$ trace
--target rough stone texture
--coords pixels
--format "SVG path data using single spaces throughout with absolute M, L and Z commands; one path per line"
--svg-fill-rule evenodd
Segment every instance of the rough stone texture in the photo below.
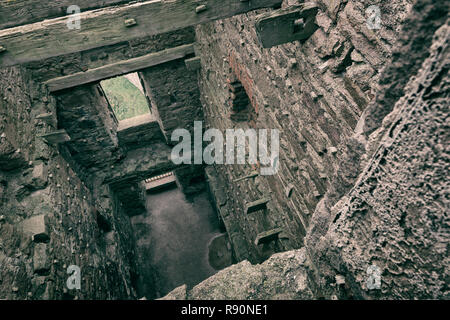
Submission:
M 145 184 L 142 180 L 141 182 L 137 182 L 128 184 L 123 184 L 120 186 L 115 188 L 114 190 L 117 196 L 120 201 L 124 211 L 130 216 L 138 215 L 143 213 L 146 209 L 145 202 L 145 195 L 146 191 Z
M 187 287 L 186 285 L 182 285 L 182 286 L 176 288 L 164 297 L 157 299 L 158 300 L 186 300 L 187 296 Z
M 202 282 L 187 293 L 187 299 L 192 300 L 262 300 L 269 299 L 273 300 L 282 299 L 313 299 L 313 294 L 310 288 L 308 273 L 309 268 L 306 251 L 303 247 L 302 249 L 276 254 L 263 263 L 256 265 L 252 265 L 247 261 L 243 261 L 219 272 L 215 275 Z M 161 299 L 168 300 L 186 300 L 185 287 L 179 287 Z
M 162 142 L 154 142 L 153 144 L 140 148 L 129 150 L 126 157 L 119 162 L 116 163 L 107 171 L 102 172 L 98 175 L 103 177 L 105 182 L 113 185 L 124 184 L 131 181 L 134 182 L 141 181 L 150 177 L 173 170 L 176 166 L 171 160 L 170 156 L 171 152 L 171 148 Z
M 11 170 L 19 168 L 25 166 L 26 162 L 22 153 L 20 149 L 15 148 L 13 144 L 9 140 L 4 132 L 0 138 L 0 163 L 3 170 Z
M 40 214 L 42 215 L 37 215 L 27 219 L 21 222 L 20 226 L 20 230 L 25 236 L 29 236 L 33 241 L 38 242 L 47 241 L 49 238 L 49 234 L 47 224 L 47 219 L 45 214 Z
M 380 90 L 377 95 L 375 100 L 367 110 L 373 115 L 366 120 L 364 128 L 366 133 L 372 132 L 380 126 L 383 119 L 392 109 L 398 99 L 404 95 L 404 88 L 410 78 L 407 75 L 411 76 L 416 74 L 422 63 L 429 54 L 429 51 L 425 49 L 430 47 L 433 33 L 442 25 L 446 22 L 450 8 L 450 3 L 447 1 L 417 1 L 414 5 L 412 12 L 402 26 L 402 31 L 398 40 L 398 44 L 394 50 L 392 56 L 392 62 L 386 65 L 385 70 L 383 70 L 384 77 L 381 78 L 380 85 Z
M 349 123 L 354 134 L 339 139 L 336 148 L 329 148 L 330 153 L 336 155 L 336 160 L 328 160 L 335 172 L 329 172 L 332 183 L 315 209 L 307 232 L 305 250 L 311 258 L 308 288 L 312 291 L 311 297 L 333 299 L 377 299 L 448 298 L 448 254 L 449 228 L 447 219 L 449 186 L 445 178 L 448 170 L 448 114 L 449 84 L 448 23 L 439 29 L 431 42 L 433 31 L 443 23 L 442 14 L 437 14 L 431 1 L 417 1 L 400 38 L 408 40 L 402 53 L 412 51 L 413 62 L 403 65 L 396 61 L 398 54 L 393 57 L 394 66 L 371 78 L 357 77 L 355 72 L 363 67 L 379 68 L 391 58 L 390 52 L 395 38 L 392 34 L 381 34 L 381 39 L 366 29 L 365 41 L 348 29 L 363 6 L 350 1 L 328 9 L 329 18 L 338 21 L 336 31 L 344 31 L 352 42 L 342 44 L 343 49 L 352 60 L 330 60 L 331 72 L 343 76 L 344 86 L 333 87 L 332 94 L 344 87 L 362 111 L 378 89 L 378 96 L 389 97 L 377 106 L 378 100 L 372 104 L 370 112 L 363 113 L 360 120 Z M 226 225 L 238 259 L 242 259 L 250 246 L 241 239 L 248 235 L 249 221 L 242 225 L 243 231 L 236 237 L 236 215 L 243 209 L 226 212 L 230 201 L 235 202 L 239 191 L 232 192 L 222 190 L 235 176 L 231 169 L 224 173 L 216 166 L 207 168 L 209 186 L 215 203 Z M 210 58 L 227 40 L 201 44 L 209 49 L 201 50 L 204 63 L 210 67 L 200 82 L 206 102 L 206 119 L 214 125 L 230 124 L 227 118 L 214 113 L 214 108 L 225 104 L 227 92 L 213 87 L 214 83 L 223 83 L 220 58 Z M 227 269 L 198 285 L 193 291 L 203 288 L 201 298 L 250 298 L 245 292 L 240 296 L 232 286 L 239 282 L 243 288 L 250 288 L 259 281 L 257 273 L 249 273 L 246 267 L 247 261 Z M 256 112 L 259 107 L 256 90 L 261 89 L 253 83 L 261 80 L 264 76 L 250 76 L 251 64 L 247 62 L 230 67 L 229 73 L 237 71 Z M 197 28 L 197 38 L 208 39 L 223 30 L 232 43 L 233 27 L 241 31 L 240 36 L 247 35 L 244 22 L 238 27 L 230 20 Z M 399 2 L 392 7 L 399 12 L 397 17 L 384 22 L 398 31 L 406 13 Z M 374 265 L 380 270 L 381 289 L 368 288 L 369 271 Z M 364 137 L 364 129 L 378 123 L 380 127 L 368 137 Z M 365 42 L 369 36 L 385 50 L 374 49 Z M 330 30 L 332 25 L 325 16 L 320 16 L 321 27 Z M 416 45 L 422 41 L 433 45 L 427 53 Z M 414 33 L 414 24 L 427 26 L 427 31 Z M 235 41 L 246 48 L 245 53 L 254 48 L 247 41 Z M 386 110 L 389 101 L 398 103 L 388 116 Z M 311 94 L 312 99 L 332 100 L 325 95 L 321 95 Z M 276 80 L 265 94 L 277 89 Z M 291 196 L 292 188 L 288 186 L 284 196 Z M 222 49 L 223 62 L 226 66 L 226 49 Z M 375 79 L 382 79 L 380 87 L 374 86 Z M 288 118 L 291 112 L 284 106 L 283 110 Z M 302 53 L 302 58 L 306 59 L 313 55 Z M 263 60 L 271 71 L 270 61 Z M 397 71 L 396 76 L 389 78 L 390 73 Z M 322 42 L 334 46 L 332 40 Z M 307 50 L 307 41 L 300 50 Z M 247 195 L 252 187 L 243 189 Z M 408 67 L 411 63 L 419 64 L 413 68 Z M 255 60 L 261 56 L 252 52 Z M 293 83 L 290 76 L 287 88 Z M 227 44 L 237 50 L 238 45 Z M 295 65 L 297 61 L 292 60 L 289 65 Z M 372 112 L 376 106 L 382 110 Z M 426 14 L 419 13 L 425 7 Z M 338 132 L 342 133 L 342 121 Z M 245 274 L 245 279 L 238 278 Z
M 367 155 L 371 157 L 363 162 L 364 166 L 352 189 L 334 205 L 325 202 L 315 210 L 314 221 L 317 225 L 309 231 L 306 245 L 319 272 L 322 294 L 329 296 L 335 293 L 339 298 L 348 297 L 371 299 L 375 298 L 390 299 L 426 299 L 449 298 L 448 284 L 449 274 L 448 244 L 450 239 L 449 222 L 446 216 L 449 206 L 449 184 L 446 178 L 449 167 L 448 131 L 449 65 L 449 42 L 450 28 L 445 24 L 436 33 L 427 58 L 417 73 L 404 88 L 405 94 L 396 104 L 392 111 L 383 121 L 383 125 L 369 137 L 368 146 L 375 142 L 376 147 L 367 147 Z M 381 271 L 381 290 L 371 290 L 367 286 L 367 270 L 370 265 L 376 265 Z M 337 293 L 329 287 L 330 281 L 336 273 L 345 274 L 346 289 Z M 355 158 L 353 165 L 359 167 Z M 367 118 L 379 116 L 370 114 Z
M 50 268 L 50 263 L 49 258 L 47 254 L 47 244 L 43 243 L 39 243 L 34 246 L 33 261 L 33 269 L 34 273 L 41 274 L 49 273 L 48 272 Z
M 155 120 L 151 114 L 144 115 L 120 121 L 117 131 L 118 141 L 119 139 L 119 145 L 128 149 L 132 149 L 140 147 L 147 144 L 150 144 L 156 141 L 165 141 L 161 131 L 159 124 Z
M 261 261 L 274 252 L 301 247 L 313 212 L 327 190 L 334 171 L 341 166 L 338 155 L 342 152 L 340 145 L 351 136 L 361 114 L 375 94 L 380 70 L 390 57 L 402 22 L 405 18 L 411 1 L 398 0 L 387 4 L 380 4 L 382 12 L 387 12 L 381 30 L 371 30 L 366 27 L 365 9 L 374 1 L 334 1 L 335 7 L 331 8 L 329 1 L 324 1 L 315 20 L 320 27 L 307 41 L 288 43 L 264 50 L 258 42 L 254 27 L 255 19 L 265 10 L 203 25 L 196 27 L 196 53 L 201 59 L 203 67 L 200 73 L 199 82 L 205 117 L 206 127 L 217 128 L 222 131 L 228 128 L 266 128 L 280 130 L 280 167 L 277 175 L 265 177 L 261 176 L 235 181 L 260 168 L 247 165 L 217 165 L 208 170 L 213 198 L 221 198 L 216 205 L 233 243 L 233 249 L 238 260 L 248 259 L 253 263 Z M 251 103 L 245 112 L 237 116 L 227 102 L 232 98 L 228 84 L 240 81 Z M 265 246 L 255 246 L 254 241 L 258 233 L 279 227 L 285 230 L 286 238 Z M 251 215 L 245 215 L 245 204 L 265 197 L 270 198 L 266 211 L 260 211 Z
M 130 275 L 134 272 L 133 254 L 134 246 L 129 221 L 114 195 L 107 186 L 88 187 L 94 181 L 81 181 L 75 172 L 77 163 L 67 155 L 64 146 L 48 146 L 39 135 L 55 130 L 56 118 L 55 99 L 46 95 L 42 87 L 33 81 L 28 70 L 19 67 L 0 70 L 0 135 L 4 133 L 16 153 L 21 155 L 20 165 L 0 166 L 0 299 L 90 299 L 136 298 Z M 82 274 L 82 291 L 66 289 L 67 267 L 73 264 L 80 266 Z M 108 233 L 102 230 L 97 222 L 97 213 L 101 213 L 112 227 Z M 52 114 L 53 121 L 45 121 L 37 115 Z M 71 160 L 70 165 L 65 159 Z M 12 159 L 9 163 L 17 161 Z
M 118 122 L 108 101 L 100 85 L 95 84 L 76 87 L 73 89 L 62 91 L 56 95 L 57 101 L 58 127 L 65 129 L 72 140 L 65 144 L 69 151 L 71 158 L 77 162 L 85 169 L 89 171 L 98 170 L 114 162 L 122 156 L 118 149 L 117 128 Z
M 194 121 L 198 121 L 203 120 L 203 113 L 198 84 L 198 79 L 197 72 L 189 70 L 186 66 L 184 58 L 143 70 L 139 74 L 144 85 L 144 89 L 151 102 L 152 113 L 158 122 L 168 145 L 175 145 L 178 141 L 172 142 L 171 137 L 173 130 L 178 129 L 185 129 L 193 133 Z M 177 185 L 181 188 L 184 193 L 189 194 L 195 193 L 203 189 L 204 185 L 201 181 L 203 180 L 203 166 L 199 165 L 193 165 L 175 170 Z

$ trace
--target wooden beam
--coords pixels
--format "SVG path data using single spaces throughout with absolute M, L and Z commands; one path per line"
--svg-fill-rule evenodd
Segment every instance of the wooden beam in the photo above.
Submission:
M 268 243 L 272 241 L 276 240 L 279 238 L 279 234 L 284 230 L 280 228 L 276 228 L 271 230 L 263 232 L 257 235 L 257 236 L 254 242 L 256 246 L 263 243 Z
M 81 29 L 68 29 L 68 23 L 71 16 L 42 21 L 29 25 L 21 26 L 0 31 L 0 43 L 5 49 L 0 55 L 0 67 L 4 67 L 48 58 L 110 45 L 142 37 L 160 34 L 215 20 L 229 17 L 260 8 L 279 6 L 283 0 L 263 0 L 253 1 L 231 0 L 210 0 L 206 1 L 190 0 L 153 0 L 144 2 L 89 11 L 80 14 L 81 22 Z M 130 27 L 125 22 L 133 18 L 136 23 Z M 205 6 L 199 11 L 202 2 Z
M 315 18 L 318 11 L 318 6 L 314 3 L 308 2 L 297 6 L 294 6 L 263 14 L 257 17 L 255 27 L 257 35 L 261 44 L 265 48 L 269 48 L 278 45 L 294 41 L 303 41 L 309 38 L 318 28 L 315 22 Z
M 237 179 L 233 180 L 233 182 L 237 182 L 252 178 L 259 176 L 259 172 L 257 171 L 252 171 L 250 174 Z
M 73 87 L 98 81 L 109 78 L 126 74 L 167 62 L 178 59 L 183 58 L 188 55 L 194 53 L 194 46 L 190 44 L 164 50 L 139 57 L 123 61 L 82 72 L 49 80 L 44 83 L 48 86 L 50 92 L 53 92 Z
M 146 0 L 76 0 L 54 0 L 50 1 L 28 0 L 0 0 L 0 29 L 3 29 L 32 23 L 48 19 L 67 15 L 67 8 L 72 5 L 77 5 L 81 11 L 89 10 L 127 3 L 133 1 L 138 2 L 142 2 Z
M 247 214 L 267 208 L 267 203 L 271 200 L 267 198 L 263 198 L 250 203 L 248 203 L 246 204 L 245 211 Z

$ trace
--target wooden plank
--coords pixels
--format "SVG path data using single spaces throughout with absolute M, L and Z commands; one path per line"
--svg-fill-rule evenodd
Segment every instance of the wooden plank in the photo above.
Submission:
M 189 44 L 173 48 L 170 48 L 165 50 L 139 57 L 123 61 L 82 72 L 49 80 L 44 83 L 48 86 L 50 92 L 53 92 L 81 85 L 90 83 L 109 78 L 133 72 L 170 61 L 177 59 L 183 58 L 188 55 L 194 53 L 194 48 L 193 44 Z
M 201 61 L 200 57 L 192 57 L 194 58 L 187 59 L 185 60 L 185 64 L 188 70 L 193 71 L 195 71 L 201 68 Z
M 51 132 L 40 136 L 43 138 L 49 143 L 52 144 L 56 144 L 63 143 L 69 141 L 70 141 L 70 137 L 64 129 L 52 132 Z
M 259 172 L 257 171 L 252 171 L 250 174 L 240 178 L 233 180 L 233 182 L 237 182 L 252 178 L 259 176 Z
M 268 243 L 272 241 L 276 240 L 279 238 L 279 234 L 284 230 L 280 228 L 276 228 L 271 230 L 263 232 L 257 235 L 257 236 L 254 242 L 256 246 L 263 243 Z
M 48 19 L 67 15 L 67 8 L 72 5 L 77 5 L 81 11 L 89 10 L 127 3 L 134 1 L 137 2 L 143 2 L 146 0 L 76 0 L 54 0 L 50 1 L 28 0 L 0 0 L 0 29 L 3 29 L 32 23 Z
M 210 0 L 206 1 L 190 0 L 175 0 L 171 1 L 153 0 L 140 3 L 136 3 L 84 12 L 80 14 L 81 22 L 81 29 L 69 29 L 68 24 L 70 17 L 63 17 L 12 28 L 0 31 L 0 43 L 6 50 L 0 53 L 0 68 L 33 61 L 37 61 L 52 57 L 106 46 L 138 38 L 164 33 L 215 20 L 229 17 L 260 8 L 279 6 L 283 0 L 266 0 L 252 1 L 230 0 Z M 125 21 L 134 19 L 136 24 L 130 27 L 126 26 Z M 196 10 L 201 3 L 206 5 L 205 10 Z
M 247 214 L 267 208 L 267 203 L 271 200 L 267 198 L 263 198 L 261 199 L 260 199 L 250 203 L 247 203 L 246 206 L 245 211 Z
M 264 48 L 269 48 L 278 45 L 294 41 L 303 41 L 309 38 L 318 28 L 315 22 L 315 17 L 318 11 L 318 6 L 314 3 L 309 2 L 297 6 L 289 7 L 272 12 L 266 13 L 258 16 L 255 26 L 256 32 L 260 42 Z

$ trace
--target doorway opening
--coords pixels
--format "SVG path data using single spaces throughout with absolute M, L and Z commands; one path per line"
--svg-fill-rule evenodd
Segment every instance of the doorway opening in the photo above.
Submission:
M 138 73 L 130 73 L 125 75 L 101 81 L 100 84 L 102 87 L 107 99 L 113 110 L 116 117 L 119 122 L 124 120 L 151 113 L 151 111 L 140 79 Z

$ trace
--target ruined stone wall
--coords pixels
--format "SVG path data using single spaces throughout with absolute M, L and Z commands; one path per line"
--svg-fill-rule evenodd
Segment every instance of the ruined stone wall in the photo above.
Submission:
M 22 68 L 9 68 L 0 70 L 0 162 L 0 299 L 44 299 L 125 298 L 137 296 L 132 284 L 133 272 L 133 241 L 129 221 L 117 200 L 107 186 L 89 187 L 87 182 L 80 180 L 73 169 L 61 154 L 66 152 L 63 146 L 58 147 L 46 144 L 40 135 L 56 130 L 56 107 L 54 98 L 47 96 L 41 86 L 31 80 L 30 73 Z M 68 265 L 78 265 L 81 269 L 81 290 L 68 290 L 66 285 Z M 54 119 L 39 118 L 43 114 L 52 114 Z
M 258 176 L 234 182 L 258 169 L 250 166 L 218 166 L 208 168 L 212 193 L 219 211 L 227 227 L 238 260 L 248 259 L 256 261 L 266 258 L 271 252 L 300 247 L 311 217 L 318 202 L 327 191 L 330 178 L 341 164 L 339 160 L 341 142 L 351 135 L 363 111 L 375 95 L 380 70 L 389 59 L 400 27 L 410 7 L 410 1 L 399 0 L 388 4 L 380 1 L 324 1 L 319 3 L 320 9 L 316 19 L 319 28 L 307 41 L 287 43 L 265 50 L 258 42 L 254 26 L 256 16 L 264 10 L 196 27 L 197 44 L 196 51 L 202 63 L 199 82 L 203 100 L 206 126 L 223 130 L 230 128 L 263 128 L 280 130 L 280 169 L 276 175 L 264 177 Z M 228 104 L 232 97 L 227 85 L 237 80 L 242 84 L 250 101 L 247 112 L 238 117 Z M 285 230 L 277 244 L 256 247 L 253 243 L 257 234 L 280 226 Z M 366 7 L 378 3 L 382 12 L 383 27 L 379 30 L 369 30 L 366 25 Z M 248 215 L 244 213 L 245 204 L 265 197 L 270 198 L 266 211 Z M 295 5 L 297 1 L 285 1 L 283 5 Z
M 71 158 L 75 160 L 86 172 L 80 172 L 80 174 L 91 173 L 102 169 L 118 160 L 122 156 L 118 145 L 117 130 L 118 122 L 110 106 L 100 85 L 96 84 L 75 87 L 55 94 L 57 106 L 57 117 L 59 129 L 65 129 L 71 140 L 64 145 L 68 148 Z
M 341 139 L 327 190 L 312 214 L 304 243 L 306 254 L 300 251 L 286 252 L 299 260 L 294 269 L 300 273 L 295 277 L 284 277 L 284 284 L 274 287 L 261 285 L 258 270 L 273 271 L 279 262 L 285 266 L 283 255 L 275 255 L 262 265 L 251 266 L 251 277 L 245 261 L 226 269 L 187 292 L 182 286 L 168 295 L 170 299 L 225 297 L 231 299 L 240 297 L 251 298 L 258 286 L 258 296 L 270 299 L 303 295 L 316 298 L 337 299 L 448 299 L 448 242 L 450 237 L 447 213 L 448 209 L 449 188 L 447 179 L 449 152 L 448 148 L 449 50 L 448 4 L 419 0 L 414 5 L 392 49 L 394 54 L 386 58 L 386 66 L 376 75 L 380 82 L 371 84 L 377 98 L 371 100 L 370 108 L 363 112 L 351 135 Z M 218 176 L 209 175 L 210 186 L 222 215 L 231 195 L 217 187 L 225 183 L 219 178 L 233 176 L 230 171 Z M 202 88 L 212 90 L 206 80 Z M 338 18 L 343 6 L 336 8 Z M 237 278 L 240 288 L 233 288 Z M 399 8 L 395 3 L 388 8 Z
M 448 298 L 448 206 L 448 94 L 448 5 L 430 0 L 419 0 L 411 10 L 410 0 L 376 1 L 322 1 L 316 20 L 319 28 L 309 39 L 264 50 L 258 42 L 254 27 L 255 18 L 264 10 L 196 27 L 197 53 L 203 68 L 197 73 L 187 69 L 182 59 L 141 73 L 167 138 L 174 128 L 191 128 L 194 120 L 205 118 L 204 128 L 248 128 L 279 129 L 281 134 L 280 169 L 274 176 L 259 176 L 260 165 L 215 165 L 205 168 L 211 195 L 232 243 L 237 264 L 200 284 L 188 292 L 181 287 L 181 298 L 350 298 L 363 299 L 386 298 Z M 139 271 L 134 259 L 134 242 L 128 216 L 134 209 L 142 210 L 142 179 L 173 170 L 181 187 L 192 185 L 201 170 L 193 166 L 176 167 L 169 158 L 171 148 L 159 137 L 149 146 L 121 149 L 116 140 L 116 125 L 107 103 L 95 84 L 76 89 L 58 101 L 35 82 L 83 70 L 122 59 L 193 41 L 192 28 L 179 34 L 171 33 L 167 41 L 152 36 L 149 42 L 131 42 L 27 65 L 28 69 L 12 68 L 0 70 L 0 299 L 96 299 L 135 298 Z M 74 145 L 49 145 L 39 136 L 63 127 L 69 129 Z M 66 290 L 67 268 L 71 263 L 81 267 L 82 291 Z M 382 29 L 367 29 L 365 9 L 372 4 L 380 5 L 382 15 Z M 254 242 L 259 234 L 281 227 L 278 241 L 260 245 Z M 248 203 L 268 198 L 266 208 L 246 214 Z M 368 287 L 368 277 L 379 269 L 380 289 Z M 251 266 L 245 259 L 253 263 L 265 260 L 273 253 L 300 247 L 304 248 L 276 255 L 259 266 Z M 91 175 L 88 167 L 101 168 Z M 85 137 L 91 140 L 81 149 Z M 299 3 L 289 0 L 283 6 Z M 80 113 L 70 113 L 74 106 Z
M 144 84 L 145 90 L 149 95 L 151 103 L 152 112 L 159 123 L 168 144 L 172 144 L 171 139 L 172 131 L 178 128 L 183 128 L 192 131 L 194 121 L 203 119 L 202 109 L 200 101 L 200 93 L 198 89 L 196 73 L 188 70 L 183 59 L 178 59 L 143 70 L 139 72 Z
M 354 135 L 348 141 L 345 147 L 347 151 L 341 161 L 347 165 L 336 173 L 329 191 L 315 210 L 306 242 L 306 247 L 316 268 L 315 282 L 323 295 L 327 297 L 370 299 L 448 299 L 448 243 L 450 235 L 447 215 L 449 191 L 447 175 L 449 154 L 448 146 L 449 50 L 448 4 L 440 3 L 440 8 L 433 1 L 421 0 L 415 4 L 401 35 L 397 52 L 408 52 L 408 57 L 415 57 L 414 68 L 409 67 L 412 63 L 407 61 L 390 65 L 383 71 L 383 88 L 377 93 L 378 98 L 361 118 Z M 378 288 L 369 287 L 368 277 L 376 269 L 381 283 Z M 419 43 L 430 43 L 426 51 Z M 392 60 L 403 60 L 399 55 Z M 424 37 L 423 30 L 427 30 L 428 36 Z M 389 101 L 397 101 L 392 105 L 387 105 Z M 381 125 L 374 130 L 376 123 Z

